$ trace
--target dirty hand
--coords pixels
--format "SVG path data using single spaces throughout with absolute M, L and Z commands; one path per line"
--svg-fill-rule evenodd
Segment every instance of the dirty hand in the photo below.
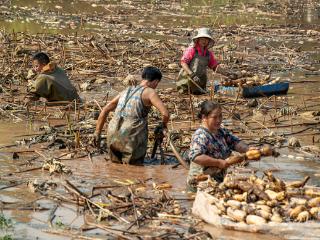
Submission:
M 33 82 L 35 81 L 32 80 L 28 80 L 27 86 L 27 90 L 30 91 L 31 90 L 33 86 Z
M 168 130 L 166 126 L 163 128 L 163 135 L 166 136 L 168 135 Z
M 200 78 L 194 73 L 193 72 L 190 76 L 193 81 L 197 83 L 201 82 L 200 81 Z
M 229 165 L 231 165 L 235 164 L 240 163 L 245 160 L 245 155 L 243 154 L 238 154 L 240 155 L 231 156 L 225 160 Z
M 165 134 L 166 127 L 164 123 L 160 123 L 155 127 L 154 131 L 154 134 L 155 138 L 161 139 L 161 142 L 165 136 L 166 132 Z
M 225 169 L 229 167 L 229 164 L 226 158 L 226 160 L 221 159 L 220 161 L 220 165 L 219 168 L 221 169 Z
M 40 96 L 39 101 L 45 103 L 49 101 L 45 98 L 41 97 Z
M 169 132 L 167 127 L 164 123 L 163 126 L 163 128 L 162 133 L 164 137 L 164 138 L 168 137 Z
M 95 132 L 93 136 L 93 140 L 95 147 L 100 148 L 101 140 L 101 133 L 99 133 Z

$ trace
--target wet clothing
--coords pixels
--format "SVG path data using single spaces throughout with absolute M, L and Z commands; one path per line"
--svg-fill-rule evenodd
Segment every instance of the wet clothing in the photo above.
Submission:
M 194 160 L 196 157 L 204 154 L 217 159 L 225 159 L 229 157 L 237 144 L 242 140 L 233 135 L 227 130 L 223 128 L 219 129 L 217 134 L 213 134 L 207 129 L 203 127 L 199 127 L 195 132 L 192 137 L 189 154 L 188 159 L 189 157 L 190 163 L 190 168 L 187 181 L 190 191 L 193 187 L 194 191 L 196 186 L 192 186 L 192 179 L 196 176 L 203 174 L 207 174 L 217 181 L 222 182 L 225 175 L 225 170 L 220 169 L 216 167 L 208 167 L 202 166 L 194 162 Z
M 75 87 L 71 83 L 69 79 L 64 70 L 58 67 L 54 63 L 50 62 L 50 63 L 43 67 L 41 73 L 37 76 L 35 80 L 32 84 L 30 88 L 30 92 L 40 97 L 46 98 L 49 101 L 71 101 L 75 99 L 80 100 L 79 95 L 78 95 Z
M 142 164 L 147 151 L 148 135 L 147 117 L 151 107 L 144 106 L 142 99 L 142 94 L 145 88 L 141 86 L 136 86 L 134 87 L 130 87 L 120 93 L 120 97 L 113 117 L 108 125 L 107 142 L 111 161 L 120 163 L 135 164 Z
M 213 53 L 206 49 L 203 51 L 197 44 L 193 47 L 189 47 L 185 52 L 181 60 L 181 62 L 187 63 L 194 74 L 199 77 L 200 81 L 195 84 L 191 81 L 190 80 L 190 76 L 186 73 L 184 69 L 180 70 L 178 78 L 176 85 L 179 92 L 184 93 L 188 93 L 188 83 L 190 86 L 190 90 L 192 94 L 201 94 L 205 93 L 196 85 L 197 84 L 204 90 L 206 90 L 207 80 L 207 68 L 209 67 L 214 69 L 218 64 L 214 58 Z

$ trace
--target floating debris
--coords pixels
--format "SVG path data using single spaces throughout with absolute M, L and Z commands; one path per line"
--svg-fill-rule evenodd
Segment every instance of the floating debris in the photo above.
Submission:
M 291 137 L 288 141 L 288 146 L 295 147 L 301 147 L 301 145 L 299 139 L 298 139 L 295 137 Z
M 29 181 L 27 184 L 27 185 L 31 192 L 44 192 L 50 189 L 51 190 L 57 187 L 57 183 L 53 181 L 49 180 L 42 180 L 36 179 L 32 181 Z
M 51 176 L 53 173 L 66 174 L 71 174 L 72 172 L 71 170 L 58 160 L 53 158 L 51 159 L 46 160 L 41 169 L 48 170 Z

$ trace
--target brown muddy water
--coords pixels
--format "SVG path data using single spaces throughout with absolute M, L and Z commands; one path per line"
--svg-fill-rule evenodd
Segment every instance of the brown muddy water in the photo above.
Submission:
M 100 18 L 104 20 L 108 18 L 114 20 L 116 25 L 118 20 L 129 22 L 139 21 L 142 25 L 146 27 L 155 23 L 160 26 L 172 28 L 178 27 L 191 28 L 196 25 L 209 25 L 213 26 L 226 25 L 257 24 L 270 24 L 274 23 L 287 24 L 297 24 L 307 26 L 311 25 L 318 28 L 320 24 L 319 14 L 320 8 L 318 1 L 297 1 L 289 0 L 284 2 L 280 1 L 243 0 L 237 1 L 224 0 L 214 1 L 207 0 L 177 1 L 145 1 L 141 0 L 120 2 L 116 1 L 62 1 L 56 0 L 46 1 L 40 0 L 36 1 L 20 0 L 3 0 L 3 5 L 1 6 L 0 27 L 15 31 L 27 31 L 33 33 L 46 32 L 50 33 L 69 32 L 86 32 L 97 31 L 99 32 L 108 31 L 108 26 L 95 21 Z
M 4 28 L 8 31 L 18 31 L 34 33 L 42 32 L 50 34 L 56 34 L 68 32 L 78 34 L 95 32 L 108 33 L 107 27 L 99 23 L 98 19 L 131 22 L 139 21 L 140 25 L 146 28 L 151 25 L 157 24 L 167 28 L 179 28 L 190 29 L 202 25 L 216 27 L 220 25 L 267 24 L 299 25 L 303 28 L 320 30 L 320 1 L 249 1 L 168 1 L 176 11 L 169 11 L 162 6 L 160 1 L 127 1 L 122 2 L 114 1 L 37 1 L 15 0 L 13 1 L 2 1 L 0 20 L 0 28 Z M 109 183 L 111 178 L 121 180 L 128 179 L 133 180 L 137 179 L 144 180 L 152 178 L 147 184 L 169 182 L 173 187 L 170 193 L 176 197 L 185 198 L 190 197 L 185 192 L 186 171 L 180 167 L 174 169 L 170 166 L 148 166 L 142 167 L 117 165 L 106 162 L 103 156 L 95 156 L 92 163 L 86 158 L 69 161 L 63 161 L 74 171 L 70 181 L 81 182 L 82 191 L 87 191 L 96 184 Z M 261 173 L 264 169 L 276 169 L 275 175 L 289 181 L 300 179 L 307 175 L 311 177 L 309 184 L 320 186 L 320 159 L 311 157 L 303 153 L 284 147 L 279 158 L 268 157 L 257 163 L 250 164 L 249 168 L 256 169 Z M 69 237 L 55 236 L 44 232 L 48 227 L 47 220 L 49 211 L 15 210 L 4 210 L 5 215 L 12 218 L 14 222 L 14 230 L 7 232 L 17 239 L 70 239 Z M 289 102 L 301 106 L 305 100 L 308 105 L 308 110 L 320 110 L 320 99 L 308 100 L 308 98 L 319 97 L 320 89 L 320 75 L 306 75 L 303 69 L 278 74 L 281 79 L 290 79 L 292 83 L 287 97 Z M 50 178 L 47 173 L 39 170 L 21 174 L 17 173 L 16 178 L 22 181 L 21 185 L 0 191 L 0 200 L 5 202 L 32 201 L 39 196 L 26 190 L 26 184 L 22 179 Z M 23 135 L 27 135 L 39 132 L 40 123 L 18 122 L 17 123 L 0 121 L 0 147 L 12 144 Z M 56 213 L 55 226 L 65 226 L 80 227 L 83 223 L 83 219 L 74 207 L 64 204 Z M 0 175 L 20 170 L 20 164 L 29 158 L 27 154 L 18 159 L 12 159 L 12 150 L 2 148 L 0 154 Z M 216 239 L 270 239 L 275 237 L 259 234 L 250 234 L 206 227 Z M 313 50 L 311 58 L 318 63 L 314 66 L 319 68 L 319 43 L 306 42 L 300 44 L 302 50 Z M 315 128 L 313 135 L 303 134 L 297 135 L 304 145 L 312 145 L 312 135 L 316 136 L 314 145 L 320 146 L 320 139 L 319 128 Z M 161 83 L 161 88 L 172 87 L 175 76 L 170 75 L 167 81 Z M 276 132 L 285 133 L 299 131 L 301 127 L 281 129 L 272 129 Z M 43 200 L 37 202 L 43 207 L 52 208 L 54 202 Z M 269 44 L 276 48 L 284 42 L 270 42 Z M 192 201 L 182 201 L 186 207 L 192 207 Z M 303 232 L 300 236 L 292 236 L 288 239 L 303 239 Z M 93 236 L 100 231 L 89 232 Z M 285 45 L 294 45 L 298 43 L 292 42 Z M 88 93 L 88 99 L 94 94 Z M 155 36 L 159 39 L 164 36 Z M 146 10 L 151 5 L 152 9 Z

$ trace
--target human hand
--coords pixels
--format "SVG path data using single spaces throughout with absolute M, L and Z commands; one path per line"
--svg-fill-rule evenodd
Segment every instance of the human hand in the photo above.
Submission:
M 225 169 L 229 167 L 230 166 L 226 158 L 226 160 L 221 159 L 220 161 L 220 165 L 219 168 L 221 169 Z
M 194 73 L 193 72 L 190 76 L 193 81 L 197 83 L 201 82 L 200 81 L 200 78 Z
M 164 125 L 163 129 L 162 133 L 163 131 L 163 135 L 165 138 L 168 134 L 168 130 L 166 126 L 165 127 Z
M 235 164 L 239 163 L 245 160 L 245 156 L 244 154 L 240 154 L 240 155 L 231 156 L 225 160 L 229 165 L 229 166 Z
M 100 148 L 101 142 L 101 133 L 95 132 L 93 136 L 93 142 L 95 147 Z
M 34 81 L 32 80 L 28 80 L 27 85 L 27 91 L 30 91 L 32 89 Z
M 45 103 L 49 101 L 45 98 L 43 97 L 42 96 L 41 98 L 40 96 L 39 101 Z
M 200 78 L 197 76 L 196 75 L 193 79 L 194 82 L 199 83 L 200 82 Z
M 27 74 L 26 79 L 31 79 L 36 76 L 36 72 L 33 71 L 33 69 L 29 69 L 28 73 Z

